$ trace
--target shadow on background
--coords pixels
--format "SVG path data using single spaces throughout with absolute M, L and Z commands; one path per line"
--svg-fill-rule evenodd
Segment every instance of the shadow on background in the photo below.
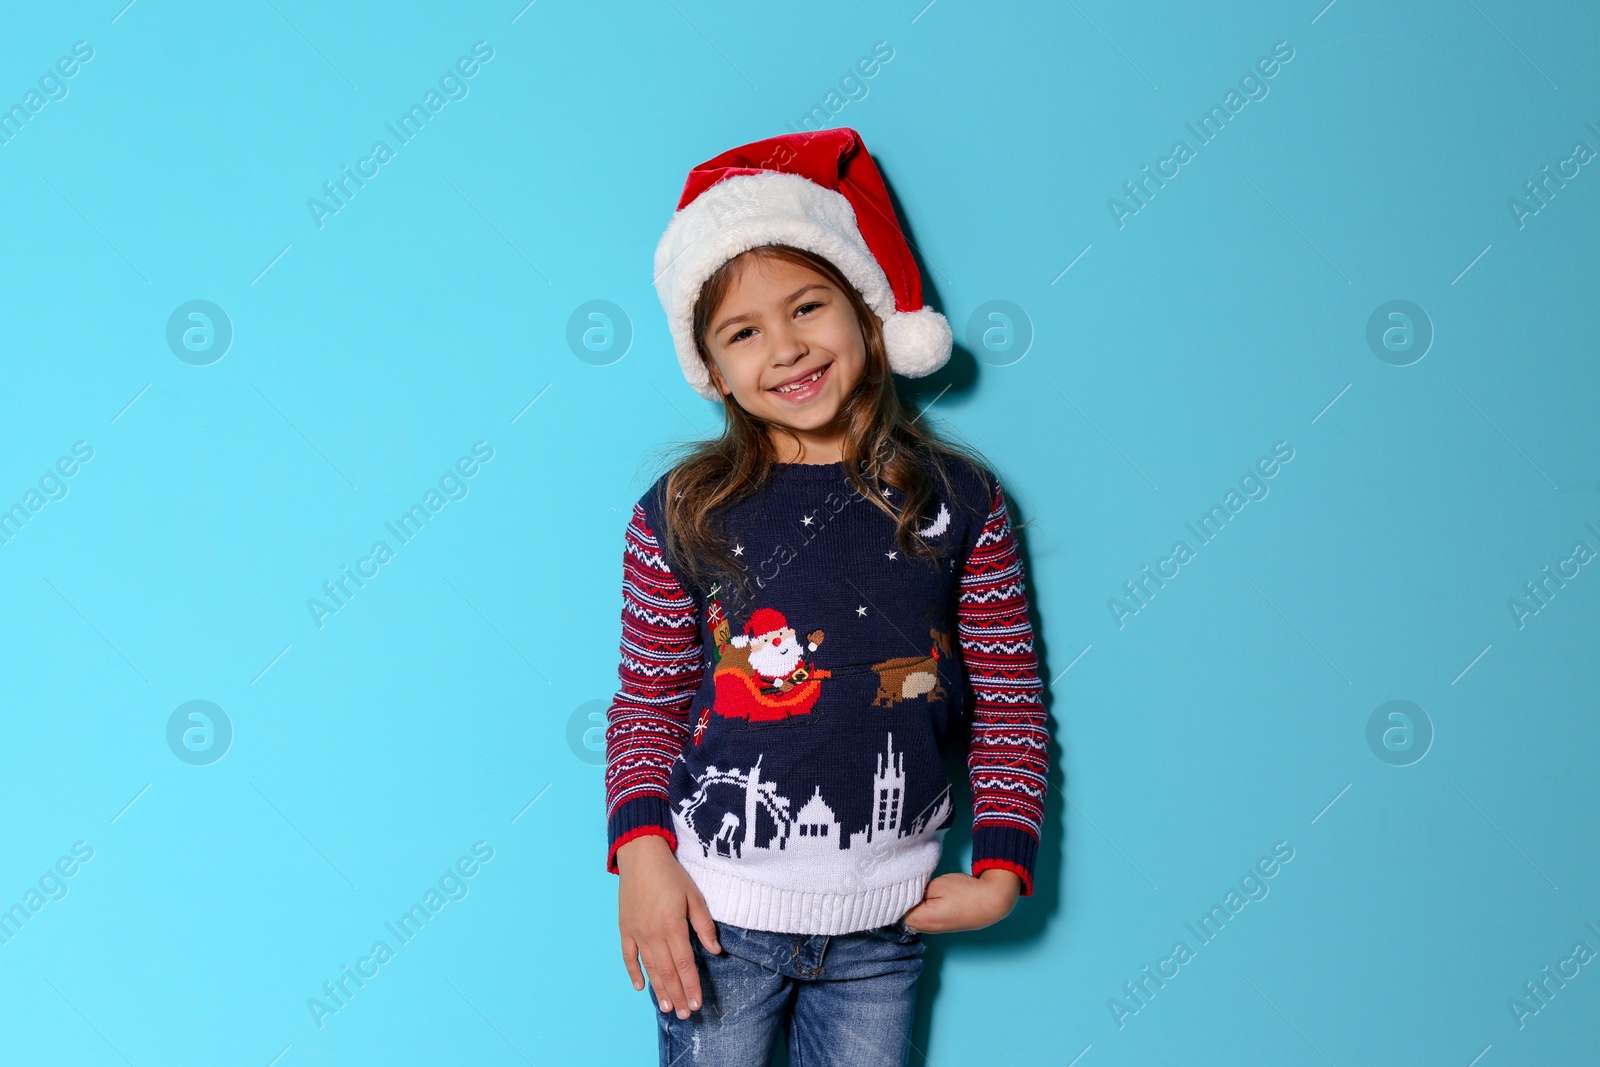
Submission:
M 1035 892 L 1031 897 L 1020 897 L 1009 917 L 983 930 L 926 935 L 925 969 L 919 984 L 912 1063 L 938 1062 L 937 1050 L 931 1047 L 931 1023 L 946 959 L 952 955 L 1009 948 L 1044 937 L 1045 928 L 1065 904 L 1062 894 L 1065 827 L 1065 779 L 1054 700 L 1051 690 L 1051 658 L 1043 638 L 1044 622 L 1031 586 L 1028 591 L 1046 707 L 1051 709 L 1047 727 L 1050 736 L 1049 763 L 1042 835 L 1034 872 Z M 942 857 L 933 877 L 969 869 L 962 857 L 970 855 L 972 802 L 965 756 L 970 744 L 970 715 L 952 730 L 951 742 L 945 753 L 946 772 L 951 782 L 954 809 L 961 814 L 946 834 Z M 1015 531 L 1025 575 L 1032 573 L 1025 528 Z M 1025 509 L 1008 489 L 1007 494 L 1014 526 L 1020 524 Z
M 1064 848 L 1064 776 L 1051 685 L 1052 674 L 1045 635 L 1047 628 L 1032 582 L 1033 569 L 1025 521 L 1026 509 L 1013 490 L 1014 482 L 1004 470 L 994 470 L 1004 489 L 1025 578 L 1045 706 L 1051 710 L 1047 726 L 1050 737 L 1049 762 L 1043 831 L 1034 872 L 1035 894 L 1019 900 L 1008 918 L 981 930 L 947 934 L 928 934 L 914 1027 L 912 1063 L 938 1062 L 937 1050 L 931 1047 L 932 1020 L 946 959 L 954 952 L 983 952 L 1039 939 L 1063 903 L 1060 893 Z M 940 371 L 921 379 L 895 378 L 903 399 L 921 412 L 942 399 L 973 393 L 980 383 L 980 364 L 964 342 L 965 324 L 954 319 L 938 295 L 940 272 L 929 263 L 915 238 L 913 222 L 898 196 L 888 166 L 879 160 L 878 165 L 922 276 L 925 302 L 948 315 L 954 337 L 951 359 Z M 968 873 L 971 842 L 972 800 L 966 756 L 970 746 L 971 707 L 966 718 L 952 725 L 945 753 L 945 769 L 952 786 L 952 803 L 958 815 L 946 835 L 941 860 L 932 877 L 954 872 Z

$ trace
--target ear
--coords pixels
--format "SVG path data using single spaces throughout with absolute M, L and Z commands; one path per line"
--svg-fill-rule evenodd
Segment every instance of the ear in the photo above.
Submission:
M 712 381 L 723 395 L 731 395 L 731 389 L 727 384 L 719 368 L 714 360 L 707 360 L 706 365 L 708 373 Z

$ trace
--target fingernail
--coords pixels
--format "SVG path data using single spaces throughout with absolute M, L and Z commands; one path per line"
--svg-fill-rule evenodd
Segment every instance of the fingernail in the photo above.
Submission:
M 664 999 L 660 1001 L 660 1009 L 664 1012 L 670 1010 L 670 1006 L 668 1002 Z
M 699 1009 L 700 1005 L 698 999 L 691 999 L 688 1006 L 691 1011 Z

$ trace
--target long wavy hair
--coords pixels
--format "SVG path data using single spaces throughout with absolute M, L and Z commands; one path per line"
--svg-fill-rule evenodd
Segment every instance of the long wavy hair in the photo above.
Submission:
M 923 513 L 935 497 L 956 501 L 947 464 L 964 463 L 979 472 L 988 472 L 982 455 L 963 442 L 944 440 L 904 406 L 892 381 L 881 323 L 854 285 L 826 258 L 791 245 L 772 244 L 755 247 L 723 264 L 702 287 L 693 314 L 693 333 L 699 357 L 708 370 L 714 364 L 704 341 L 712 319 L 739 272 L 759 258 L 785 261 L 813 269 L 846 295 L 864 336 L 866 359 L 861 379 L 843 401 L 838 416 L 844 427 L 844 474 L 855 491 L 896 521 L 896 539 L 904 556 L 938 562 L 940 556 L 915 530 L 927 521 Z M 748 575 L 724 542 L 717 519 L 725 510 L 766 486 L 778 458 L 772 433 L 785 433 L 801 444 L 790 428 L 752 416 L 729 394 L 723 394 L 723 432 L 714 439 L 682 442 L 666 452 L 670 469 L 665 488 L 665 549 L 680 577 L 704 589 L 714 581 L 730 579 L 741 593 L 748 593 Z M 898 508 L 881 490 L 886 484 L 898 490 Z

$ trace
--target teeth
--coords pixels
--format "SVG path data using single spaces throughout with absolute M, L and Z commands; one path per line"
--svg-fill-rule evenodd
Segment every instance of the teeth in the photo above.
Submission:
M 773 390 L 782 393 L 791 392 L 801 388 L 817 380 L 826 368 L 819 369 L 819 370 L 809 377 L 798 382 Z

